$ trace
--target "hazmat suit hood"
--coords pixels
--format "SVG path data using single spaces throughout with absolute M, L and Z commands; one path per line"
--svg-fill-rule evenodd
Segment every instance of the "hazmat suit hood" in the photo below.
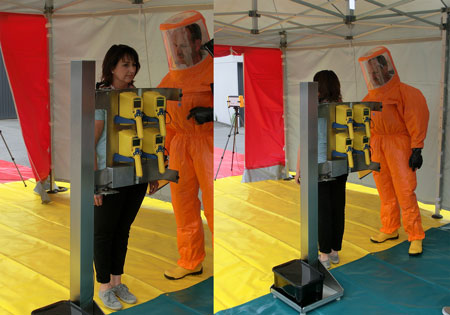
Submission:
M 198 11 L 190 10 L 175 15 L 169 18 L 163 23 L 160 26 L 167 56 L 168 64 L 170 70 L 177 70 L 188 69 L 194 66 L 206 58 L 207 53 L 202 48 L 203 45 L 209 41 L 209 36 L 204 18 Z
M 394 87 L 399 85 L 400 80 L 391 55 L 389 51 L 386 47 L 380 46 L 369 51 L 364 55 L 358 59 L 362 70 L 369 94 L 374 94 L 385 93 Z

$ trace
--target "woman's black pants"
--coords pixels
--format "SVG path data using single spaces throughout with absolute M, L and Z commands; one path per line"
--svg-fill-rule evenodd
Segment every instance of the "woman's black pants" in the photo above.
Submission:
M 337 251 L 341 250 L 344 231 L 345 219 L 345 211 L 346 183 L 348 175 L 346 174 L 338 177 L 334 180 L 330 181 L 323 181 L 318 183 L 318 231 L 319 251 L 326 254 L 330 253 L 333 250 Z
M 99 283 L 110 283 L 110 275 L 122 275 L 127 249 L 130 228 L 140 208 L 147 189 L 147 183 L 136 185 L 123 187 L 116 189 L 119 193 L 107 195 L 103 196 L 103 202 L 102 206 L 94 206 L 94 261 L 96 272 L 96 278 Z

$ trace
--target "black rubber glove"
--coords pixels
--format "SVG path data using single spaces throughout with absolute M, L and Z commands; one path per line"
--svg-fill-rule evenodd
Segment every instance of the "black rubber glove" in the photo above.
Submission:
M 412 169 L 414 171 L 422 166 L 423 160 L 421 153 L 422 148 L 413 148 L 412 151 L 412 153 L 409 159 L 409 165 Z
M 187 117 L 187 119 L 194 118 L 197 124 L 202 124 L 204 123 L 213 121 L 213 108 L 211 107 L 195 107 L 190 110 L 190 114 Z

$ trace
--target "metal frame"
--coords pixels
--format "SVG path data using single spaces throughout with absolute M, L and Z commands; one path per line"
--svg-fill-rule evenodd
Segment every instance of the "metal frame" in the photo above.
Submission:
M 93 87 L 95 83 L 95 61 L 71 61 L 71 140 L 71 164 L 70 168 L 71 182 L 70 205 L 70 299 L 83 309 L 93 311 L 95 302 L 93 300 L 94 291 L 93 272 L 93 218 L 94 207 L 93 203 L 94 179 L 94 122 L 95 96 Z
M 308 261 L 310 265 L 316 264 L 318 260 L 318 177 L 318 165 L 317 161 L 318 151 L 318 133 L 317 129 L 318 111 L 318 101 L 317 96 L 318 90 L 318 86 L 317 82 L 300 82 L 300 111 L 303 115 L 300 115 L 300 163 L 302 186 L 301 184 L 300 195 L 301 207 L 300 211 L 301 233 L 301 259 Z
M 236 25 L 250 14 L 247 11 L 215 13 L 215 17 L 231 15 L 245 15 L 229 23 L 215 19 L 215 25 L 222 26 L 214 32 L 217 33 L 227 30 L 231 33 L 239 33 L 246 32 L 254 41 L 265 42 L 266 47 L 278 47 L 278 43 L 275 38 L 271 41 L 263 40 L 256 34 L 281 31 L 276 27 L 284 24 L 295 25 L 297 28 L 281 28 L 285 31 L 293 31 L 289 34 L 290 40 L 288 44 L 289 49 L 294 48 L 293 44 L 311 39 L 315 37 L 321 37 L 325 34 L 342 41 L 342 45 L 346 46 L 355 44 L 355 39 L 360 39 L 372 34 L 394 27 L 416 29 L 434 29 L 439 30 L 442 26 L 438 23 L 425 19 L 433 15 L 440 14 L 441 10 L 428 10 L 407 12 L 396 8 L 404 4 L 412 2 L 416 0 L 400 0 L 388 5 L 383 4 L 374 0 L 362 0 L 377 7 L 379 7 L 362 13 L 355 15 L 353 10 L 348 9 L 346 16 L 330 1 L 317 5 L 301 0 L 289 0 L 309 9 L 296 13 L 284 13 L 264 11 L 255 11 L 257 7 L 257 0 L 252 0 L 253 15 L 252 20 L 253 25 L 252 29 Z M 353 34 L 354 30 L 350 27 L 348 31 L 341 34 L 330 31 L 350 24 L 351 25 L 362 25 L 375 28 L 371 30 L 362 32 L 357 34 Z M 388 18 L 405 16 L 409 19 L 394 24 L 388 23 L 371 24 L 358 22 L 363 20 Z M 278 20 L 275 22 L 255 31 L 255 23 L 259 23 L 255 14 L 263 17 Z M 315 24 L 299 23 L 293 20 L 298 18 L 318 20 L 334 20 L 337 22 Z M 337 42 L 327 46 L 328 45 L 294 46 L 301 49 L 306 48 L 316 47 L 320 49 L 328 47 L 340 47 Z M 301 35 L 297 32 L 293 32 L 294 29 L 303 30 L 309 29 L 314 32 Z M 417 42 L 417 38 L 411 37 L 406 39 L 387 39 L 386 42 L 392 40 L 396 41 L 400 40 L 405 41 L 409 39 Z M 306 14 L 313 11 L 327 13 L 322 16 Z M 412 22 L 420 22 L 422 25 L 400 25 Z M 324 8 L 323 6 L 331 4 L 336 11 Z M 377 14 L 383 11 L 389 11 L 394 12 L 391 14 Z M 329 26 L 333 27 L 323 29 L 323 28 Z M 278 16 L 285 16 L 283 19 Z
M 45 0 L 45 15 L 47 20 L 48 40 L 48 52 L 49 74 L 49 79 L 48 83 L 49 87 L 49 102 L 50 136 L 50 152 L 52 152 L 53 145 L 52 138 L 53 140 L 54 130 L 53 128 L 54 124 L 53 109 L 54 99 L 53 72 L 53 35 L 53 27 L 52 23 L 53 5 L 53 0 Z M 54 191 L 55 181 L 53 169 L 54 161 L 54 154 L 51 154 L 51 160 L 49 182 L 50 187 L 49 188 L 50 191 Z
M 308 262 L 309 265 L 316 269 L 324 275 L 322 299 L 311 304 L 302 307 L 290 299 L 286 296 L 274 286 L 271 287 L 271 293 L 289 306 L 303 314 L 316 308 L 340 298 L 344 294 L 344 290 L 329 271 L 319 262 L 318 257 L 318 165 L 318 136 L 317 125 L 319 114 L 317 92 L 318 94 L 318 86 L 317 82 L 301 82 L 300 85 L 300 118 L 300 147 L 302 148 L 300 152 L 300 167 L 302 171 L 302 182 L 300 191 L 301 205 L 300 213 L 301 235 L 301 259 Z
M 445 126 L 448 103 L 448 97 L 449 55 L 449 45 L 450 39 L 449 28 L 449 18 L 450 12 L 448 8 L 442 14 L 442 21 L 445 27 L 442 33 L 442 45 L 441 64 L 443 65 L 441 75 L 441 94 L 439 111 L 438 134 L 438 143 L 437 147 L 439 151 L 437 155 L 436 188 L 435 211 L 433 215 L 434 218 L 443 218 L 440 213 L 441 207 L 442 185 L 444 175 L 443 172 L 444 170 L 442 161 L 445 161 Z
M 287 53 L 287 49 L 286 51 L 287 43 L 287 33 L 284 31 L 280 33 L 280 48 L 282 53 L 281 58 L 282 58 L 283 76 L 283 121 L 286 121 L 288 98 L 288 76 Z M 290 178 L 289 171 L 289 165 L 287 156 L 288 140 L 287 124 L 284 122 L 284 139 L 285 145 L 284 143 L 285 161 L 285 174 L 286 178 Z

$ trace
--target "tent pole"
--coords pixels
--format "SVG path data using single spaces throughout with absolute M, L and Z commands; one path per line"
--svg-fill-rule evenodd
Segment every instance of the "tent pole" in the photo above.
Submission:
M 448 8 L 442 13 L 442 22 L 444 27 L 442 33 L 442 44 L 441 63 L 442 67 L 441 78 L 441 92 L 439 113 L 438 130 L 437 162 L 436 173 L 436 189 L 435 212 L 432 216 L 434 218 L 443 218 L 440 213 L 441 207 L 442 186 L 443 176 L 443 166 L 442 161 L 445 160 L 445 118 L 448 101 L 448 78 L 449 56 L 449 27 L 448 23 L 449 19 L 449 12 Z
M 252 9 L 249 13 L 249 16 L 252 17 L 252 25 L 251 34 L 259 34 L 258 23 L 258 19 L 260 16 L 260 15 L 257 11 L 258 0 L 252 0 Z
M 288 74 L 286 50 L 287 46 L 287 31 L 283 31 L 278 34 L 280 34 L 280 48 L 282 52 L 281 57 L 282 57 L 283 75 L 283 110 L 284 132 L 284 138 L 285 143 L 284 147 L 285 157 L 285 178 L 290 179 L 289 169 L 288 156 L 288 140 L 287 135 L 288 137 L 287 126 L 287 115 L 288 93 Z
M 54 117 L 53 113 L 54 105 L 54 85 L 53 74 L 54 70 L 53 55 L 53 22 L 54 4 L 54 0 L 45 0 L 45 4 L 44 11 L 46 17 L 47 23 L 46 23 L 48 43 L 48 68 L 49 76 L 48 80 L 49 92 L 49 110 L 50 132 L 50 167 L 49 180 L 47 180 L 47 183 L 41 183 L 43 190 L 39 193 L 42 195 L 47 193 L 52 194 L 67 191 L 67 188 L 63 187 L 59 187 L 55 184 L 54 169 L 53 138 L 54 140 Z M 50 198 L 46 196 L 45 202 L 49 202 Z M 47 186 L 46 188 L 48 182 L 49 186 L 46 192 Z
M 49 103 L 50 137 L 50 155 L 51 159 L 50 164 L 50 186 L 49 190 L 54 192 L 54 171 L 53 140 L 54 125 L 53 116 L 53 105 L 54 101 L 53 90 L 53 53 L 52 55 L 53 47 L 53 25 L 52 16 L 54 7 L 53 4 L 53 0 L 45 0 L 45 14 L 47 21 L 46 26 L 48 30 L 48 36 L 47 34 L 48 42 L 48 46 L 49 78 L 49 83 L 48 81 L 49 89 Z

